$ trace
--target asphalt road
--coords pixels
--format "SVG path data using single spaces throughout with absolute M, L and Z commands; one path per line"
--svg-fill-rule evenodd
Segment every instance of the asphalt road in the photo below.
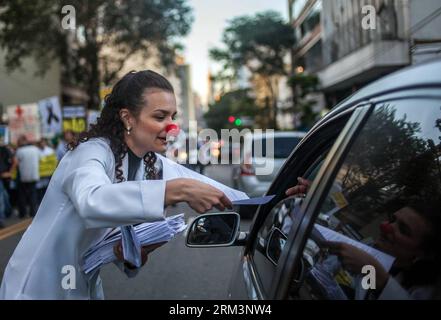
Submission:
M 112 264 L 106 266 L 100 270 L 106 299 L 195 299 L 199 300 L 208 299 L 226 299 L 231 276 L 234 271 L 242 248 L 236 247 L 210 248 L 205 249 L 199 248 L 186 248 L 184 235 L 181 234 L 168 243 L 149 255 L 149 260 L 136 277 L 130 279 Z M 0 240 L 0 278 L 8 261 L 23 232 L 20 232 Z M 209 166 L 206 170 L 207 175 L 227 185 L 231 185 L 231 167 L 223 165 Z M 197 214 L 186 205 L 182 204 L 168 209 L 167 214 L 175 214 L 184 212 L 187 220 Z M 250 221 L 242 221 L 240 230 L 248 230 Z

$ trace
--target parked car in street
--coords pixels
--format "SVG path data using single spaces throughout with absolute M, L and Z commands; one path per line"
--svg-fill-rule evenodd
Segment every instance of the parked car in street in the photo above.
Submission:
M 275 196 L 272 201 L 257 208 L 250 230 L 237 230 L 241 218 L 235 213 L 210 214 L 199 216 L 188 229 L 187 246 L 204 247 L 234 245 L 243 247 L 241 258 L 232 277 L 228 298 L 236 299 L 431 299 L 440 297 L 441 243 L 441 59 L 431 62 L 404 69 L 380 79 L 357 92 L 334 108 L 307 133 L 278 173 L 266 194 Z M 296 185 L 298 176 L 310 182 L 306 195 L 286 196 L 286 190 Z M 200 243 L 193 235 L 201 218 L 207 234 Z M 223 227 L 211 233 L 210 223 L 221 218 L 226 223 L 215 222 Z M 372 281 L 364 281 L 368 275 Z

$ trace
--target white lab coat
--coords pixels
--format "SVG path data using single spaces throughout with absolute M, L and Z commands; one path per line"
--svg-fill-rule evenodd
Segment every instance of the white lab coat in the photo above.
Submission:
M 173 172 L 172 163 L 163 157 L 164 180 L 143 180 L 144 172 L 144 163 L 142 162 L 136 176 L 136 181 L 132 181 L 116 184 L 114 155 L 105 139 L 92 139 L 79 145 L 74 151 L 67 153 L 60 163 L 51 180 L 46 193 L 35 218 L 16 248 L 6 268 L 0 290 L 0 299 L 98 299 L 103 298 L 101 282 L 98 272 L 86 276 L 81 270 L 82 258 L 84 253 L 93 245 L 99 242 L 112 228 L 117 226 L 164 219 L 164 210 L 165 180 L 180 176 Z M 75 270 L 75 289 L 63 289 L 62 282 L 64 277 L 69 276 L 69 281 L 64 281 L 72 286 L 72 275 L 65 266 L 73 266 Z M 123 173 L 127 178 L 128 166 L 127 155 L 123 160 Z

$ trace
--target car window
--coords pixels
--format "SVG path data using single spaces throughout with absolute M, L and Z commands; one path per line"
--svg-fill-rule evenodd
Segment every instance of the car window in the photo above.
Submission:
M 302 138 L 298 137 L 274 137 L 274 158 L 279 159 L 283 159 L 288 158 L 291 153 L 294 149 L 296 145 L 300 142 Z M 267 143 L 265 138 L 263 138 L 260 145 L 259 141 L 259 148 L 262 148 L 262 157 L 266 157 L 266 147 Z M 253 156 L 255 153 L 255 140 L 253 140 L 252 144 Z
M 299 211 L 304 197 L 293 196 L 284 199 L 272 208 L 258 232 L 253 251 L 254 251 L 253 259 L 262 283 L 264 290 L 268 291 L 271 285 L 272 277 L 283 249 L 291 227 L 299 216 Z M 313 180 L 317 174 L 330 148 L 326 148 L 321 153 L 305 172 L 305 178 Z
M 408 99 L 377 105 L 349 151 L 334 180 L 325 200 L 321 205 L 314 220 L 302 254 L 302 285 L 292 289 L 288 297 L 298 299 L 433 299 L 438 295 L 441 264 L 440 209 L 441 182 L 441 101 L 435 100 Z
M 253 252 L 253 260 L 259 275 L 264 290 L 268 292 L 270 288 L 272 280 L 272 276 L 275 271 L 277 264 L 284 247 L 285 241 L 293 224 L 298 216 L 296 213 L 300 207 L 301 198 L 292 197 L 292 201 L 284 201 L 274 206 L 268 215 L 262 227 L 259 229 Z

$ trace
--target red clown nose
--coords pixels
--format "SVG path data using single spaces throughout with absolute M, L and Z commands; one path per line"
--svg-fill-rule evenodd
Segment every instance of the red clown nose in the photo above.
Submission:
M 179 134 L 180 130 L 179 126 L 176 124 L 168 124 L 165 129 L 167 134 L 167 135 L 176 136 Z

